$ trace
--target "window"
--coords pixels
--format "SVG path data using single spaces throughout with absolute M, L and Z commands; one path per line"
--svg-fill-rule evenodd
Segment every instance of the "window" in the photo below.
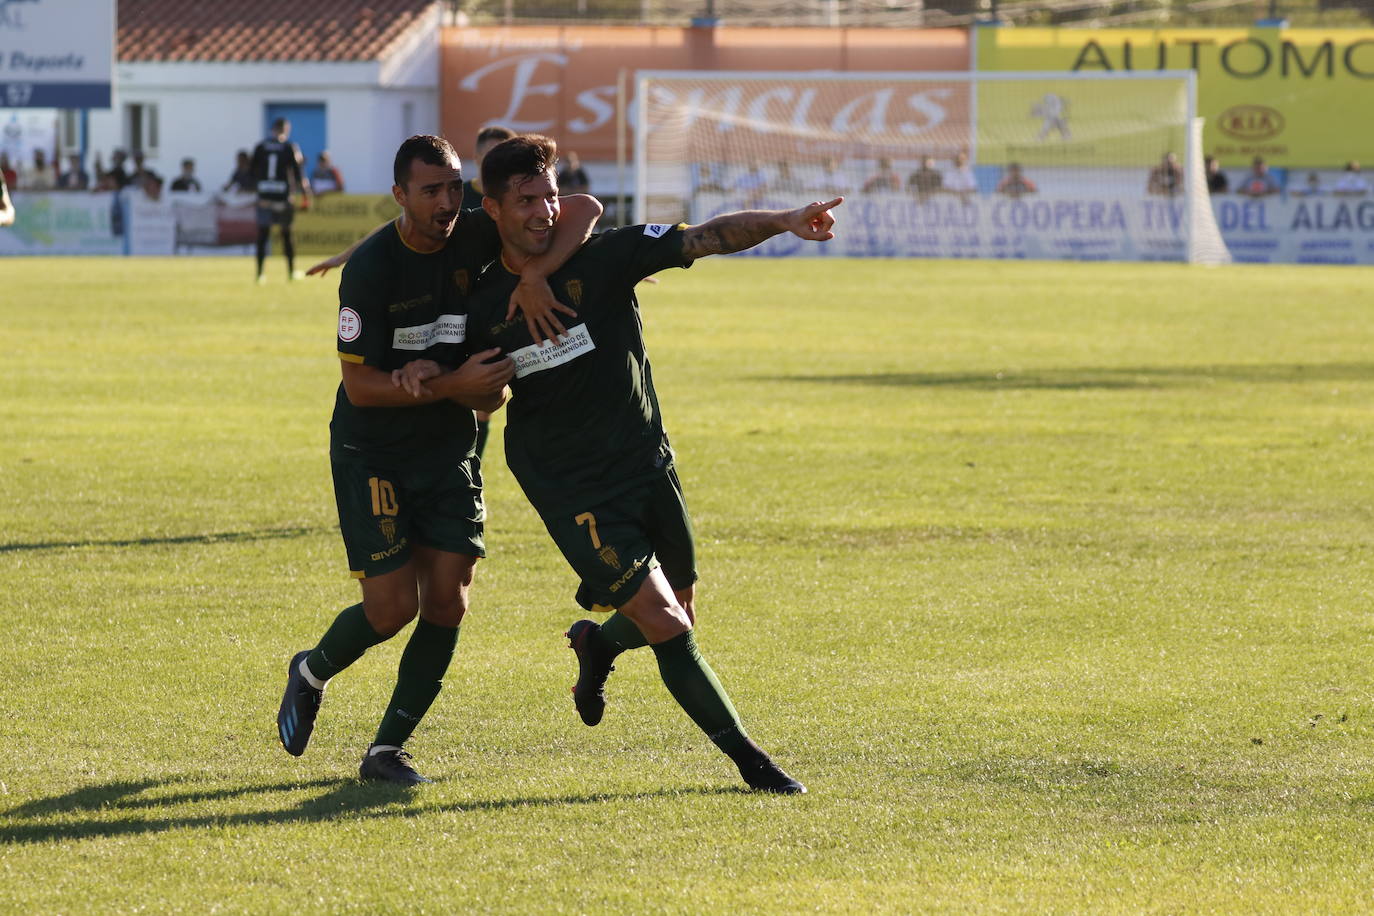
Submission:
M 158 113 L 157 105 L 152 103 L 130 103 L 125 106 L 125 145 L 130 152 L 142 150 L 149 157 L 155 157 L 159 146 Z

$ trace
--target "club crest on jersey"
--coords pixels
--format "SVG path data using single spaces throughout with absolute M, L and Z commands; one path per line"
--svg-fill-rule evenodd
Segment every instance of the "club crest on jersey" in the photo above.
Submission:
M 394 518 L 388 517 L 383 517 L 379 519 L 379 529 L 389 545 L 395 544 L 396 528 L 396 522 Z
M 361 333 L 361 318 L 356 311 L 348 307 L 342 307 L 339 312 L 338 337 L 341 341 L 350 342 L 357 340 Z
M 469 273 L 467 269 L 459 269 L 454 272 L 453 279 L 455 285 L 463 295 L 469 294 L 471 282 Z
M 583 284 L 581 280 L 576 278 L 568 280 L 565 286 L 565 291 L 568 297 L 571 299 L 574 306 L 580 307 L 582 303 Z
M 618 571 L 621 569 L 621 563 L 617 553 L 613 547 L 609 545 L 604 545 L 598 550 L 598 554 L 603 563 Z

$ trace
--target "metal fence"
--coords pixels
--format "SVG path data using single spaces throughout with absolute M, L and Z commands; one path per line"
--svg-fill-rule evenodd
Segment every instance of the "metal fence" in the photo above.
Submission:
M 664 0 L 448 0 L 450 23 L 478 25 L 507 24 L 602 24 L 687 25 L 696 20 L 735 26 L 893 27 L 957 27 L 994 19 L 1017 25 L 1186 26 L 1245 26 L 1261 20 L 1286 20 L 1290 26 L 1367 26 L 1374 21 L 1374 0 L 695 0 L 686 4 Z

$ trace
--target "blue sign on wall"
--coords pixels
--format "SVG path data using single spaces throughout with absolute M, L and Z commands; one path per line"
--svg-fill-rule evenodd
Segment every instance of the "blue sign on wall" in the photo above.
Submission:
M 0 108 L 57 108 L 82 109 L 111 108 L 115 36 L 115 0 L 81 0 L 80 15 L 73 15 L 72 0 L 0 0 Z

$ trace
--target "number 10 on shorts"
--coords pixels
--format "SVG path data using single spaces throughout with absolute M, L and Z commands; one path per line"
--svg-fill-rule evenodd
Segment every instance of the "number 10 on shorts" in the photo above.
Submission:
M 393 484 L 387 480 L 376 477 L 369 477 L 369 484 L 371 496 L 372 510 L 374 516 L 397 516 L 399 509 Z

